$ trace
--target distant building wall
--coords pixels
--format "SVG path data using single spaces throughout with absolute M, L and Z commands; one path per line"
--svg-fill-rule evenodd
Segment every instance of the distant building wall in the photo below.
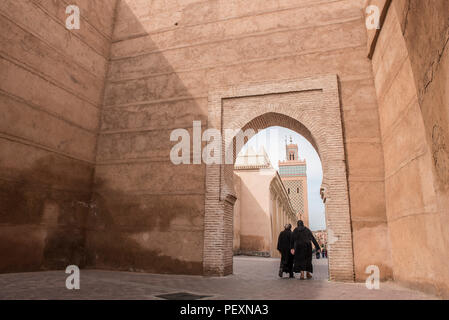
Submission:
M 233 248 L 235 254 L 267 256 L 278 257 L 277 246 L 277 239 L 280 232 L 284 229 L 284 225 L 288 223 L 294 225 L 296 218 L 285 188 L 276 170 L 272 168 L 270 163 L 248 164 L 247 165 L 241 164 L 241 159 L 246 155 L 241 155 L 237 160 L 234 172 L 234 185 L 237 198 L 234 208 L 234 241 Z M 269 161 L 267 156 L 260 158 L 265 158 Z

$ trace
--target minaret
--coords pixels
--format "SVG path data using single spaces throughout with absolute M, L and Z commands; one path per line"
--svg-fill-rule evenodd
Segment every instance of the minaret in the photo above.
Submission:
M 298 145 L 293 143 L 291 136 L 290 139 L 289 144 L 286 143 L 286 161 L 279 161 L 279 173 L 290 198 L 293 207 L 299 219 L 303 220 L 305 225 L 309 227 L 308 207 L 307 188 L 306 161 L 299 158 Z

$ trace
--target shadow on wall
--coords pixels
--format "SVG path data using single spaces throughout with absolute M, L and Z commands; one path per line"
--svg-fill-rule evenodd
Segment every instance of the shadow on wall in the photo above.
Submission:
M 188 81 L 190 86 L 205 88 L 197 83 L 201 81 L 187 76 L 182 80 L 164 56 L 164 51 L 160 51 L 143 25 L 126 1 L 120 1 L 117 12 L 110 66 L 106 83 L 101 132 L 98 142 L 97 161 L 93 198 L 96 205 L 95 212 L 89 216 L 86 241 L 87 265 L 95 268 L 166 273 L 203 274 L 202 262 L 205 179 L 205 165 L 174 165 L 170 160 L 170 151 L 175 142 L 170 142 L 170 134 L 173 129 L 184 128 L 192 135 L 193 120 L 201 120 L 204 128 L 207 124 L 207 98 L 194 96 L 183 82 Z
M 52 155 L 41 158 L 34 162 L 32 167 L 17 174 L 14 182 L 1 180 L 0 189 L 0 222 L 1 226 L 0 239 L 0 272 L 20 272 L 44 269 L 59 269 L 71 264 L 84 266 L 85 251 L 84 247 L 85 231 L 85 222 L 89 212 L 90 196 L 89 190 L 76 190 L 74 186 L 85 185 L 85 181 L 82 177 L 92 173 L 93 169 L 90 165 L 80 162 L 76 163 L 62 156 Z
M 48 156 L 47 151 L 24 152 L 26 169 L 20 171 L 7 164 L 19 161 L 20 156 L 0 149 L 2 161 L 0 187 L 0 272 L 19 272 L 52 269 L 64 269 L 71 264 L 96 268 L 158 272 L 202 274 L 202 264 L 204 197 L 204 165 L 174 165 L 170 162 L 169 153 L 174 142 L 170 142 L 170 131 L 175 128 L 192 128 L 192 120 L 202 120 L 203 125 L 207 126 L 207 99 L 194 97 L 163 55 L 153 43 L 150 36 L 124 0 L 120 2 L 117 15 L 120 37 L 114 36 L 109 73 L 106 82 L 96 165 L 57 155 Z M 135 50 L 118 60 L 114 44 L 126 43 L 126 48 Z M 152 53 L 140 55 L 141 42 L 153 49 Z M 202 88 L 193 78 L 188 80 Z
M 164 243 L 172 240 L 160 239 L 160 235 L 168 235 L 175 241 L 179 241 L 175 231 L 170 230 L 173 221 L 181 216 L 195 220 L 201 219 L 196 208 L 204 203 L 195 203 L 195 198 L 190 201 L 176 199 L 168 195 L 163 196 L 127 194 L 107 187 L 103 182 L 97 180 L 95 187 L 97 191 L 94 195 L 96 207 L 92 210 L 88 220 L 87 265 L 103 269 L 114 269 L 132 271 L 140 271 L 164 273 L 178 273 L 181 265 L 185 273 L 202 274 L 202 262 L 188 262 L 165 255 L 157 245 L 160 240 Z

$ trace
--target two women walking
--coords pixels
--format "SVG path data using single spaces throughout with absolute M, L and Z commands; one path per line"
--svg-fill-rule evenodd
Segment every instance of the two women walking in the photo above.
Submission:
M 279 276 L 282 277 L 282 272 L 288 272 L 293 279 L 293 273 L 300 273 L 300 279 L 303 280 L 306 278 L 311 280 L 313 271 L 312 260 L 312 241 L 318 253 L 320 250 L 320 246 L 309 229 L 305 227 L 303 221 L 299 220 L 297 226 L 293 232 L 291 232 L 291 225 L 289 224 L 285 226 L 285 230 L 279 235 L 278 244 L 278 249 L 281 254 L 281 263 L 279 272 Z

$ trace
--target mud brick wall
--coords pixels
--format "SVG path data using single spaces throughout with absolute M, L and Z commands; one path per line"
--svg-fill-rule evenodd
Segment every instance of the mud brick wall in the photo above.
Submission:
M 91 190 L 96 154 L 96 146 L 103 95 L 103 90 L 109 55 L 115 7 L 115 1 L 87 0 L 74 0 L 69 3 L 78 5 L 81 11 L 81 30 L 69 30 L 65 27 L 67 0 L 1 0 L 0 5 L 0 256 L 0 272 L 14 272 L 61 268 L 73 263 L 83 267 L 85 263 L 85 238 L 87 217 L 90 213 Z
M 449 1 L 437 1 L 394 0 L 387 14 L 385 22 L 379 34 L 373 57 L 373 67 L 379 104 L 379 109 L 385 164 L 385 177 L 386 205 L 392 253 L 394 279 L 409 286 L 445 296 L 449 296 L 449 270 L 447 265 L 449 248 L 449 201 L 448 190 L 449 156 L 447 144 L 449 137 L 449 98 L 448 94 L 449 56 L 447 46 L 449 35 Z
M 174 166 L 169 159 L 171 144 L 168 137 L 172 128 L 192 128 L 192 120 L 199 120 L 207 127 L 207 93 L 214 88 L 263 81 L 272 81 L 335 73 L 339 77 L 347 159 L 356 279 L 365 280 L 365 266 L 372 264 L 380 265 L 382 278 L 392 277 L 385 209 L 384 168 L 377 105 L 371 62 L 366 56 L 367 35 L 363 10 L 363 1 L 270 0 L 264 1 L 222 0 L 202 1 L 198 0 L 164 1 L 123 0 L 119 2 L 111 52 L 111 63 L 107 78 L 101 132 L 98 144 L 96 179 L 96 191 L 102 213 L 94 224 L 101 232 L 89 232 L 88 243 L 98 257 L 93 261 L 96 266 L 126 269 L 133 263 L 137 269 L 160 272 L 202 273 L 203 228 L 205 183 L 205 167 L 201 165 Z

